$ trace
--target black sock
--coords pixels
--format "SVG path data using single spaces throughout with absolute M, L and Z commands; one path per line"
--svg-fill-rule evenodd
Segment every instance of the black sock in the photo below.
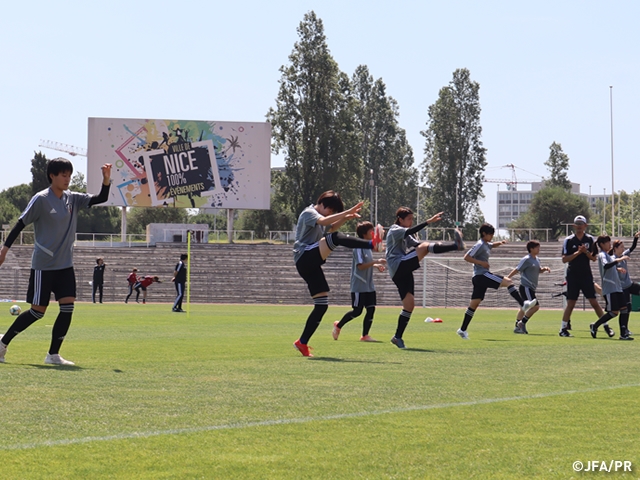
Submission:
M 529 320 L 529 319 L 526 315 L 524 316 L 523 317 L 521 321 L 524 323 L 522 324 L 526 324 Z
M 624 337 L 628 335 L 628 329 L 629 311 L 627 310 L 625 311 L 621 311 L 619 316 L 620 336 Z
M 524 302 L 523 301 L 517 289 L 513 284 L 508 287 L 508 291 L 512 297 L 516 300 L 521 307 L 522 307 Z
M 29 309 L 18 316 L 11 326 L 9 328 L 1 340 L 5 345 L 9 345 L 13 338 L 23 331 L 36 321 L 40 319 L 44 316 L 44 313 L 39 312 L 32 309 Z
M 327 244 L 331 250 L 335 250 L 338 246 L 344 246 L 350 248 L 373 249 L 372 241 L 359 238 L 346 235 L 340 232 L 334 232 L 325 236 Z
M 616 314 L 614 314 L 610 312 L 605 312 L 602 317 L 600 317 L 598 321 L 594 323 L 594 329 L 596 329 L 610 320 L 610 319 L 615 318 Z
M 401 339 L 406 328 L 410 320 L 412 313 L 403 309 L 398 319 L 397 329 L 395 334 L 395 338 Z
M 52 332 L 52 338 L 49 353 L 50 355 L 58 354 L 62 343 L 69 329 L 75 304 L 71 303 L 72 304 L 60 304 L 60 312 L 54 324 Z
M 347 312 L 340 321 L 337 326 L 339 328 L 343 328 L 343 326 L 354 318 L 358 317 L 362 312 L 362 307 L 353 307 L 355 308 L 351 311 Z
M 365 336 L 370 335 L 369 334 L 372 324 L 375 311 L 375 306 L 371 306 L 366 308 L 366 313 L 363 321 L 363 325 L 362 336 Z
M 307 319 L 305 327 L 301 336 L 299 341 L 303 344 L 307 344 L 312 335 L 314 334 L 328 308 L 328 296 L 314 298 L 314 308 Z
M 465 313 L 463 321 L 463 323 L 460 329 L 463 331 L 466 331 L 475 313 L 475 310 L 468 308 Z
M 429 247 L 429 251 L 436 254 L 443 253 L 451 251 L 455 251 L 458 250 L 458 246 L 454 243 L 445 242 L 438 242 L 440 243 L 430 244 Z

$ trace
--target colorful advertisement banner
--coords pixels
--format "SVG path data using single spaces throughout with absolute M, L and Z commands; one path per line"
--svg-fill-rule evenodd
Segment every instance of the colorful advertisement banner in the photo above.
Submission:
M 109 201 L 103 205 L 148 207 L 161 206 L 254 209 L 270 209 L 270 151 L 271 129 L 268 123 L 133 119 L 89 118 L 87 184 L 88 192 L 99 192 L 102 179 L 100 167 L 106 163 L 112 163 L 112 185 Z

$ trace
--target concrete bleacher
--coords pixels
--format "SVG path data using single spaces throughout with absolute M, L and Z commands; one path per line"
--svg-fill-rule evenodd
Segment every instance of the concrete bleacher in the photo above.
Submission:
M 195 244 L 191 251 L 191 302 L 196 303 L 232 303 L 311 304 L 306 285 L 298 275 L 293 262 L 292 245 L 250 244 Z M 104 302 L 123 302 L 127 292 L 127 276 L 133 267 L 137 267 L 139 275 L 158 275 L 164 283 L 150 285 L 147 301 L 170 303 L 175 299 L 175 288 L 170 280 L 181 253 L 186 253 L 186 244 L 167 243 L 149 247 L 101 247 L 78 245 L 73 252 L 77 283 L 77 297 L 79 301 L 91 301 L 93 267 L 97 257 L 103 257 L 106 263 L 104 289 Z M 415 274 L 416 305 L 451 307 L 467 307 L 471 292 L 472 266 L 463 260 L 463 252 L 451 252 L 443 255 L 428 255 L 420 269 Z M 1 267 L 4 273 L 0 288 L 0 299 L 25 300 L 33 246 L 14 246 L 9 251 L 5 264 Z M 541 274 L 538 295 L 544 308 L 562 308 L 562 297 L 553 297 L 560 292 L 565 270 L 560 258 L 562 244 L 558 242 L 542 243 L 540 256 L 543 266 L 551 266 L 552 274 Z M 323 268 L 331 288 L 330 301 L 333 305 L 350 305 L 349 281 L 352 251 L 339 247 L 330 257 Z M 494 249 L 490 261 L 491 271 L 506 276 L 526 253 L 525 243 L 517 242 Z M 400 301 L 396 289 L 388 274 L 376 272 L 374 276 L 377 290 L 378 304 L 400 306 Z M 495 291 L 489 290 L 482 306 L 510 308 L 517 306 L 505 290 Z M 640 268 L 630 261 L 631 278 L 640 278 Z M 597 281 L 599 276 L 594 262 L 592 269 Z M 374 253 L 374 258 L 381 258 L 383 253 Z

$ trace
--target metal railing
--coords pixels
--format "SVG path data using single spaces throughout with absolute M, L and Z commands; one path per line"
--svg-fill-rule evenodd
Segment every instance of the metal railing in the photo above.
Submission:
M 98 246 L 126 246 L 130 247 L 135 246 L 141 246 L 148 247 L 151 245 L 147 242 L 147 238 L 146 234 L 127 234 L 123 243 L 121 234 L 105 233 L 76 233 L 75 238 L 75 244 Z

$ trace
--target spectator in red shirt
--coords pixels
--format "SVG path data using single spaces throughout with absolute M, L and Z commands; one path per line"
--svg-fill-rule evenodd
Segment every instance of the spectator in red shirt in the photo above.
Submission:
M 133 268 L 131 273 L 127 276 L 128 286 L 128 294 L 125 300 L 127 304 L 129 299 L 132 294 L 134 287 L 137 293 L 136 296 L 136 302 L 139 302 L 140 288 L 135 288 L 135 286 L 138 281 L 137 272 L 137 268 Z
M 143 292 L 143 299 L 142 303 L 146 305 L 147 288 L 153 283 L 161 283 L 158 276 L 146 276 L 139 278 L 137 283 L 133 287 L 138 293 L 141 288 Z

